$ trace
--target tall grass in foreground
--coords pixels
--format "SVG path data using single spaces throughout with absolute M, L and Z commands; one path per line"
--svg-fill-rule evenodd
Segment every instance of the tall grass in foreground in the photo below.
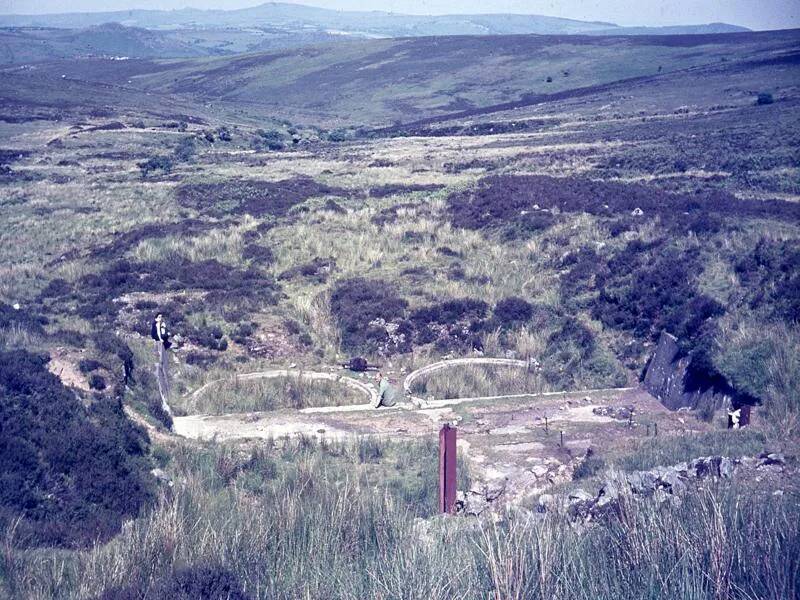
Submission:
M 619 510 L 600 523 L 578 526 L 560 516 L 511 513 L 501 524 L 456 517 L 431 521 L 425 534 L 414 527 L 415 516 L 431 516 L 435 491 L 434 444 L 395 444 L 317 445 L 303 440 L 299 446 L 263 446 L 243 459 L 235 447 L 179 447 L 169 468 L 176 480 L 174 490 L 165 490 L 153 512 L 127 525 L 115 541 L 83 553 L 13 550 L 10 530 L 0 554 L 0 595 L 23 598 L 95 598 L 112 589 L 125 589 L 132 597 L 151 598 L 158 584 L 185 566 L 216 565 L 231 570 L 254 598 L 343 598 L 414 599 L 489 598 L 574 599 L 681 598 L 704 599 L 797 598 L 800 567 L 800 505 L 796 496 L 760 494 L 735 483 L 709 485 L 706 490 L 685 497 L 679 506 L 624 498 Z M 416 496 L 413 491 L 415 485 L 429 488 Z

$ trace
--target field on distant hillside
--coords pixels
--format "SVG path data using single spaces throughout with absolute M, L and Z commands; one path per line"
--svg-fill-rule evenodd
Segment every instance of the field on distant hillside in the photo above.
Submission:
M 632 591 L 660 598 L 781 598 L 797 591 L 799 555 L 795 450 L 800 430 L 800 67 L 797 31 L 684 38 L 459 37 L 357 41 L 276 53 L 181 60 L 77 60 L 3 69 L 0 98 L 0 385 L 20 401 L 2 407 L 19 452 L 3 451 L 0 466 L 0 491 L 0 595 L 34 598 L 199 597 L 192 580 L 235 597 L 621 598 Z M 544 509 L 540 496 L 576 494 L 633 472 L 713 455 L 753 458 L 734 480 L 721 475 L 677 498 L 623 499 L 594 523 Z M 757 402 L 751 431 L 723 432 L 726 415 L 711 403 L 674 413 L 636 389 L 663 330 L 676 335 L 693 390 L 724 389 Z M 488 494 L 500 478 L 510 507 L 498 525 L 485 518 L 435 521 L 435 430 L 447 419 L 460 427 L 461 491 Z M 516 358 L 522 366 L 458 366 L 418 378 L 411 392 L 429 403 L 478 396 L 525 395 L 524 399 L 390 408 L 357 412 L 376 376 L 346 370 L 352 357 L 364 357 L 400 391 L 408 373 L 447 357 Z M 172 416 L 161 406 L 149 323 L 162 313 L 175 337 L 169 355 Z M 41 420 L 71 442 L 65 451 L 40 423 L 34 440 L 23 436 L 37 414 L 27 397 L 47 407 Z M 87 476 L 119 480 L 116 496 L 81 491 Z M 197 427 L 199 441 L 176 436 L 171 427 Z M 116 447 L 110 473 L 93 457 Z M 291 375 L 265 379 L 232 377 L 277 371 Z M 442 588 L 441 571 L 460 574 Z M 324 373 L 328 379 L 305 380 L 302 373 Z

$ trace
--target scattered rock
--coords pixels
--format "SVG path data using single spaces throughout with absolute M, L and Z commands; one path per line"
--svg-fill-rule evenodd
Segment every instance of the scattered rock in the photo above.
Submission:
M 593 414 L 620 420 L 629 420 L 634 414 L 635 410 L 632 405 L 627 405 L 625 406 L 598 406 L 592 409 Z
M 759 467 L 768 466 L 773 466 L 771 465 L 781 466 L 785 464 L 785 458 L 783 454 L 779 453 L 767 453 L 765 452 L 759 456 Z
M 162 468 L 156 468 L 152 470 L 151 469 L 151 473 L 159 483 L 161 483 L 171 487 L 173 486 L 173 482 Z

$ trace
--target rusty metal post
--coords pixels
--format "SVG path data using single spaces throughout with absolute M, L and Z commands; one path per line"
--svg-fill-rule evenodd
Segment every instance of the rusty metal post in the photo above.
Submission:
M 455 507 L 457 481 L 456 474 L 457 463 L 456 460 L 457 453 L 456 444 L 456 428 L 446 424 L 441 429 L 439 433 L 439 508 L 440 512 L 453 514 Z
M 749 426 L 751 418 L 751 405 L 744 405 L 741 407 L 740 428 L 743 427 Z

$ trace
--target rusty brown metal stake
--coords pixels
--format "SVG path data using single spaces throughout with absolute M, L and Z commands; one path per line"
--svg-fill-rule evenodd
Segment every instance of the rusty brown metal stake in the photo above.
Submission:
M 457 467 L 456 428 L 446 424 L 441 428 L 439 435 L 439 512 L 452 514 L 455 510 L 456 490 L 457 483 L 456 472 Z

